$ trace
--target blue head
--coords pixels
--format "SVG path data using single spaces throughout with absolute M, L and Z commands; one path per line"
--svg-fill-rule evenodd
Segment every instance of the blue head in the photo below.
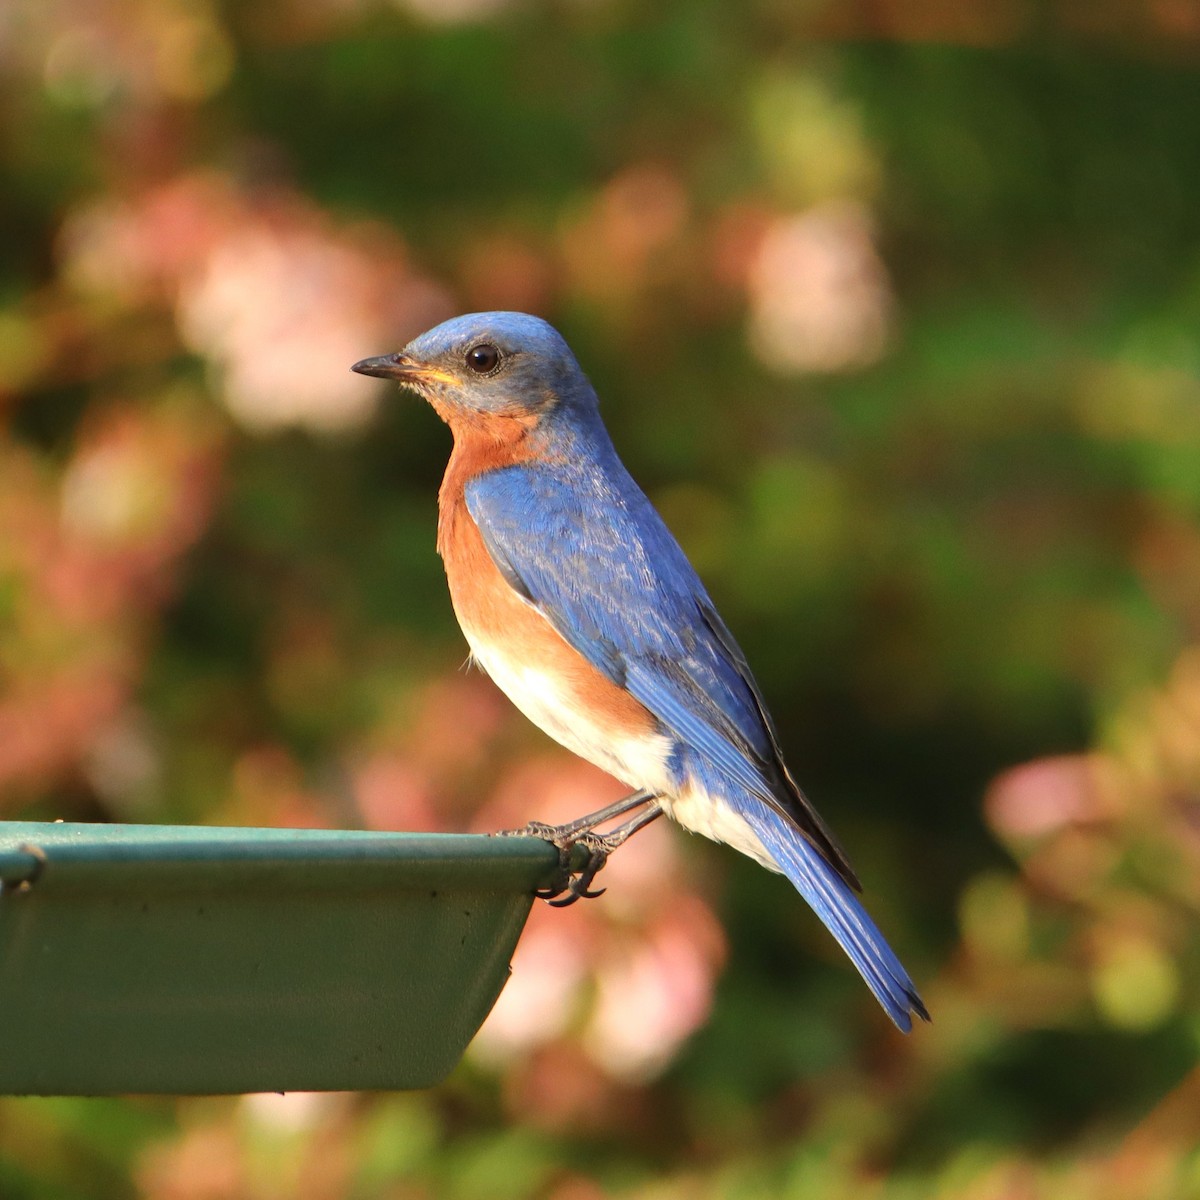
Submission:
M 357 362 L 352 369 L 362 374 L 396 380 L 418 392 L 453 426 L 459 419 L 470 422 L 491 417 L 522 417 L 538 419 L 560 408 L 595 407 L 595 394 L 566 342 L 554 328 L 540 318 L 512 311 L 463 315 L 445 322 L 414 339 L 400 352 Z

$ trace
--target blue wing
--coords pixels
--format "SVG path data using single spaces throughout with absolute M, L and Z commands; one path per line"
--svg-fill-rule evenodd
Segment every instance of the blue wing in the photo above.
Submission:
M 773 858 L 837 939 L 894 1022 L 907 1032 L 913 1012 L 928 1017 L 909 977 L 851 890 L 860 885 L 835 839 L 795 784 L 784 765 L 772 723 L 743 656 L 680 547 L 606 441 L 586 455 L 497 469 L 476 477 L 465 486 L 467 506 L 495 563 L 510 585 L 535 604 L 567 642 L 643 704 L 675 738 L 679 751 L 702 778 L 720 778 L 721 792 L 752 827 Z
M 783 762 L 771 721 L 743 656 L 675 539 L 609 447 L 609 462 L 594 453 L 582 463 L 522 465 L 490 471 L 469 481 L 465 490 L 466 504 L 496 565 L 511 586 L 537 605 L 558 632 L 612 680 L 644 704 L 679 741 L 728 782 L 774 808 L 815 844 L 847 883 L 858 890 L 860 885 L 837 840 L 794 783 Z

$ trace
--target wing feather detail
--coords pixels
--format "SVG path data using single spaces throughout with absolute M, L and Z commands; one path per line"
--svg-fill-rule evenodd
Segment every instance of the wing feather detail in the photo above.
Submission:
M 707 772 L 715 771 L 733 791 L 746 793 L 772 808 L 811 843 L 850 888 L 861 887 L 841 847 L 791 777 L 783 761 L 773 723 L 743 655 L 678 544 L 609 447 L 583 462 L 525 463 L 479 474 L 465 485 L 465 501 L 491 558 L 509 585 L 542 612 L 560 635 L 612 681 L 628 689 L 676 739 L 682 756 L 698 756 Z

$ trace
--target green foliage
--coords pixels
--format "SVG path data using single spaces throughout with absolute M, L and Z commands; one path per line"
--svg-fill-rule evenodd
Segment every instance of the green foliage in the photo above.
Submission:
M 884 6 L 896 27 L 872 28 L 854 6 L 490 2 L 183 4 L 66 7 L 19 0 L 0 26 L 0 808 L 3 816 L 482 829 L 587 810 L 609 786 L 530 730 L 477 675 L 456 675 L 464 655 L 434 550 L 436 491 L 449 440 L 431 413 L 346 373 L 353 359 L 389 351 L 453 311 L 512 307 L 538 311 L 559 325 L 597 386 L 618 448 L 695 559 L 761 679 L 796 775 L 849 846 L 873 910 L 919 981 L 936 1024 L 899 1039 L 787 886 L 717 848 L 647 830 L 643 863 L 586 912 L 535 913 L 503 1017 L 447 1086 L 430 1095 L 161 1101 L 0 1101 L 0 1197 L 457 1197 L 1168 1198 L 1200 1192 L 1198 788 L 1200 784 L 1200 386 L 1195 37 L 1174 7 L 1110 6 L 1081 32 L 1068 12 L 1027 19 L 999 7 Z

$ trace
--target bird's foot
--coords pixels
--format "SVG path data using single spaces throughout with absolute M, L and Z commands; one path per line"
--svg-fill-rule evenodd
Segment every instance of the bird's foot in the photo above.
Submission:
M 609 855 L 617 845 L 610 845 L 607 836 L 591 831 L 586 831 L 575 838 L 567 852 L 567 875 L 563 886 L 554 891 L 547 889 L 545 893 L 537 893 L 553 907 L 566 907 L 581 899 L 597 898 L 605 893 L 605 888 L 591 890 L 591 885 L 596 876 L 606 863 Z M 589 856 L 581 867 L 572 872 L 570 866 L 571 849 L 577 845 L 583 847 Z
M 571 826 L 553 826 L 539 821 L 532 821 L 520 829 L 501 831 L 500 836 L 516 836 L 533 837 L 549 842 L 559 850 L 559 861 L 555 876 L 546 888 L 535 890 L 534 895 L 555 907 L 564 907 L 584 898 L 595 898 L 603 894 L 606 889 L 590 890 L 590 885 L 605 863 L 609 854 L 620 842 L 610 845 L 604 836 L 589 830 L 579 831 Z M 575 846 L 581 846 L 589 852 L 586 861 L 579 867 L 572 867 Z
M 652 792 L 639 791 L 599 811 L 558 827 L 533 820 L 521 829 L 503 831 L 501 836 L 535 837 L 549 842 L 559 850 L 559 868 L 548 887 L 535 891 L 534 895 L 557 907 L 564 907 L 584 898 L 597 898 L 607 889 L 590 890 L 592 883 L 610 855 L 634 833 L 659 817 L 663 810 Z M 596 825 L 644 804 L 641 812 L 606 834 L 595 832 Z M 587 857 L 580 865 L 573 866 L 577 846 L 587 851 Z

